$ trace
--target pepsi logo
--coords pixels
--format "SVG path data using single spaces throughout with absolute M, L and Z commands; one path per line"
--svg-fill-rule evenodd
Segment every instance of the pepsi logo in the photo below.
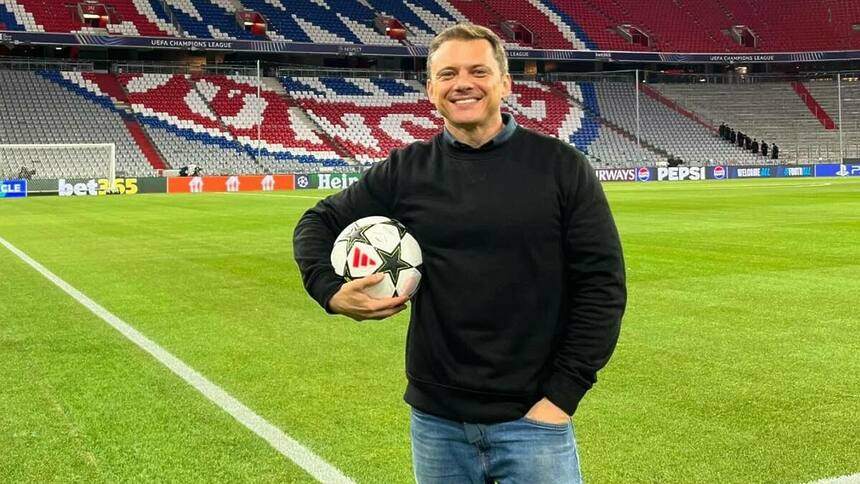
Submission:
M 713 175 L 714 179 L 720 180 L 725 178 L 726 174 L 726 171 L 724 166 L 716 166 L 713 170 Z
M 637 171 L 637 179 L 640 181 L 649 181 L 651 177 L 651 173 L 649 169 L 646 167 L 640 167 Z

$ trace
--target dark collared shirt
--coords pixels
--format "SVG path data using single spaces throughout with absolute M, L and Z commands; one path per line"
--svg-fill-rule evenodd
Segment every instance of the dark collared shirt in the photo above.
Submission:
M 502 121 L 504 126 L 501 132 L 492 139 L 480 147 L 478 148 L 474 148 L 455 139 L 447 129 L 443 129 L 444 140 L 450 145 L 458 149 L 471 150 L 478 150 L 487 148 L 491 146 L 496 146 L 507 142 L 513 134 L 517 127 L 517 122 L 511 114 L 507 113 L 501 113 Z

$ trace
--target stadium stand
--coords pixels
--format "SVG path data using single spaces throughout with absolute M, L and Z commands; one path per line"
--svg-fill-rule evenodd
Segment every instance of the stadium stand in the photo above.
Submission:
M 583 31 L 579 32 L 580 36 L 571 28 L 572 22 L 569 18 L 561 19 L 564 13 L 549 7 L 547 2 L 530 2 L 526 1 L 518 2 L 512 2 L 508 0 L 487 0 L 486 4 L 506 20 L 519 22 L 535 35 L 534 47 L 548 49 L 572 49 L 581 50 L 595 47 L 595 45 L 586 45 L 581 36 Z
M 97 3 L 104 6 L 108 14 L 108 21 L 103 29 L 84 25 L 77 11 L 78 2 L 58 5 L 54 2 L 47 2 L 40 0 L 0 0 L 0 15 L 9 30 L 22 30 L 34 32 L 57 32 L 106 33 L 127 36 L 175 36 L 177 33 L 173 26 L 157 15 L 150 0 L 101 0 Z M 5 10 L 7 15 L 2 15 Z
M 328 170 L 385 159 L 391 150 L 434 135 L 443 123 L 418 81 L 340 73 L 261 78 L 235 75 L 105 73 L 46 70 L 37 72 L 4 72 L 4 100 L 22 94 L 21 103 L 3 103 L 3 142 L 117 143 L 119 170 L 134 174 L 194 163 L 210 174 Z M 455 22 L 471 21 L 487 25 L 518 48 L 644 50 L 705 53 L 860 49 L 860 36 L 853 30 L 860 21 L 860 4 L 854 0 L 655 0 L 651 2 L 616 0 L 100 0 L 84 3 L 74 0 L 61 5 L 45 0 L 0 0 L 0 28 L 40 32 L 284 41 L 342 44 L 427 45 L 435 34 Z M 694 78 L 676 82 L 667 76 L 640 86 L 641 144 L 636 142 L 635 101 L 631 83 L 618 81 L 623 74 L 604 74 L 595 80 L 554 82 L 516 81 L 502 108 L 515 114 L 522 126 L 565 140 L 585 152 L 596 166 L 650 165 L 678 157 L 688 163 L 764 163 L 769 161 L 718 138 L 714 129 L 721 121 L 753 138 L 781 145 L 781 159 L 800 162 L 837 159 L 839 146 L 838 101 L 833 79 L 800 82 L 765 76 L 751 84 L 738 77 L 739 84 L 698 84 Z M 842 135 L 860 133 L 860 85 L 849 76 L 843 83 Z M 266 34 L 247 32 L 237 19 L 247 10 L 261 14 L 267 24 Z M 387 23 L 390 16 L 407 27 L 407 37 L 400 41 L 377 31 Z M 754 35 L 757 46 L 740 46 L 735 35 L 743 27 Z M 860 142 L 847 136 L 846 155 L 860 156 Z M 646 33 L 652 44 L 631 43 L 630 31 Z M 60 173 L 62 166 L 45 165 L 42 172 Z M 104 16 L 81 20 L 81 10 Z M 9 121 L 30 116 L 24 123 Z
M 520 80 L 514 82 L 511 96 L 504 100 L 504 106 L 516 114 L 519 124 L 527 128 L 567 141 L 587 153 L 598 136 L 600 123 L 595 116 L 587 115 L 585 111 L 599 112 L 593 90 L 581 84 L 555 85 L 556 89 L 560 88 L 561 92 L 554 91 L 551 86 L 532 81 Z
M 204 174 L 215 175 L 250 174 L 262 173 L 263 169 L 246 153 L 225 140 L 214 137 L 205 137 L 186 129 L 180 129 L 167 123 L 158 121 L 151 121 L 143 125 L 145 130 L 163 155 L 168 163 L 175 168 L 191 165 L 198 165 Z
M 214 155 L 209 163 L 196 163 L 208 173 L 256 172 L 278 166 L 289 166 L 294 171 L 308 170 L 322 166 L 341 166 L 345 163 L 330 143 L 315 134 L 305 121 L 291 112 L 289 104 L 267 86 L 260 86 L 261 96 L 256 96 L 257 87 L 250 78 L 230 78 L 223 76 L 196 76 L 165 74 L 121 74 L 118 79 L 127 91 L 132 108 L 148 131 L 155 129 L 164 130 L 187 141 L 193 141 L 221 149 L 210 152 Z M 179 140 L 174 143 L 163 142 L 168 138 L 160 133 L 152 137 L 172 166 L 189 147 Z M 257 145 L 257 126 L 262 118 L 261 143 Z M 264 158 L 256 159 L 258 152 Z
M 846 157 L 855 158 L 860 158 L 860 82 L 850 79 L 842 82 L 842 123 L 844 148 Z M 817 101 L 838 124 L 839 102 L 839 95 L 835 81 L 831 79 L 807 81 L 804 85 Z M 828 151 L 833 152 L 838 144 L 838 131 L 828 133 L 828 141 L 834 148 Z M 814 160 L 818 159 L 817 153 L 819 149 L 816 145 L 811 143 L 806 145 L 811 149 L 808 158 Z M 820 151 L 825 151 L 823 146 Z
M 781 158 L 792 161 L 797 159 L 814 160 L 831 156 L 838 151 L 838 131 L 826 130 L 793 90 L 790 82 L 764 82 L 752 84 L 717 84 L 705 86 L 682 83 L 651 84 L 650 86 L 716 123 L 724 122 L 749 136 L 772 143 L 776 142 L 781 148 Z M 828 90 L 835 96 L 835 86 L 828 84 L 829 89 L 825 89 L 823 85 L 813 92 L 824 101 L 825 108 L 835 108 L 835 101 L 831 102 L 822 91 Z
M 61 76 L 59 71 L 48 70 L 37 73 L 26 71 L 0 71 L 0 90 L 4 97 L 16 101 L 0 103 L 0 138 L 6 144 L 57 144 L 116 143 L 117 172 L 135 176 L 150 176 L 155 171 L 135 143 L 119 112 L 94 104 L 88 99 L 72 94 L 69 89 L 71 83 Z M 104 168 L 105 160 L 89 150 L 69 150 L 59 157 L 54 156 L 36 160 L 36 164 L 29 166 L 37 170 L 36 177 L 47 178 L 90 176 L 94 167 Z
M 230 0 L 165 0 L 170 7 L 176 19 L 183 29 L 186 37 L 243 40 L 260 40 L 260 38 L 240 27 L 236 19 L 237 4 Z
M 679 158 L 688 164 L 712 164 L 716 163 L 745 164 L 754 164 L 766 162 L 763 158 L 725 142 L 718 137 L 714 129 L 705 127 L 671 109 L 662 103 L 644 94 L 640 94 L 640 138 L 664 150 L 670 155 Z M 632 133 L 636 133 L 635 92 L 630 83 L 610 81 L 594 82 L 602 116 Z
M 325 4 L 320 4 L 311 0 L 293 0 L 288 2 L 276 0 L 243 0 L 244 5 L 264 15 L 269 23 L 269 37 L 275 40 L 288 40 L 304 42 L 347 43 L 389 45 L 400 45 L 399 42 L 375 31 L 373 27 L 375 13 L 365 5 L 359 2 L 344 0 L 330 0 Z
M 347 149 L 354 159 L 362 163 L 366 163 L 384 159 L 391 150 L 413 141 L 429 138 L 441 128 L 441 120 L 432 105 L 426 98 L 421 85 L 416 82 L 397 79 L 379 79 L 318 77 L 286 77 L 281 80 L 287 92 L 310 117 L 332 138 Z
M 239 142 L 246 146 L 255 148 L 258 132 L 268 155 L 275 156 L 282 154 L 281 158 L 303 159 L 308 163 L 314 163 L 311 159 L 322 160 L 325 165 L 339 165 L 337 149 L 330 143 L 328 138 L 317 133 L 317 127 L 310 123 L 275 89 L 282 88 L 278 82 L 270 83 L 265 77 L 259 84 L 256 78 L 248 76 L 227 76 L 207 75 L 193 77 L 192 82 L 227 129 Z
M 158 168 L 196 164 L 209 174 L 297 172 L 346 167 L 352 160 L 364 164 L 384 159 L 392 149 L 432 136 L 442 127 L 442 121 L 416 81 L 382 78 L 305 77 L 264 78 L 259 86 L 255 77 L 211 75 L 81 73 L 52 71 L 4 73 L 8 91 L 22 100 L 16 113 L 8 102 L 4 107 L 4 120 L 29 117 L 24 123 L 6 122 L 2 134 L 7 143 L 118 143 L 118 170 L 130 174 L 150 173 Z M 515 114 L 521 126 L 566 140 L 586 153 L 596 167 L 662 163 L 677 157 L 689 164 L 763 164 L 771 161 L 721 140 L 710 126 L 723 122 L 761 141 L 780 144 L 782 160 L 815 161 L 838 157 L 838 131 L 825 129 L 786 81 L 751 85 L 704 85 L 693 83 L 652 83 L 640 93 L 641 146 L 635 141 L 635 98 L 629 82 L 611 81 L 541 83 L 518 79 L 502 108 Z M 806 83 L 811 94 L 835 119 L 838 101 L 833 80 Z M 860 113 L 849 101 L 860 98 L 860 88 L 856 82 L 846 82 L 842 97 L 849 102 L 843 116 L 847 134 L 859 132 Z M 41 168 L 39 173 L 70 177 L 76 174 L 54 164 Z M 846 156 L 858 155 L 859 143 L 846 137 Z M 658 98 L 647 95 L 648 89 L 660 94 Z M 61 116 L 47 114 L 60 109 Z
M 0 0 L 0 20 L 8 29 L 41 32 L 111 33 L 115 35 L 178 36 L 202 38 L 394 45 L 400 43 L 374 30 L 374 20 L 379 15 L 393 17 L 406 26 L 408 43 L 427 45 L 435 33 L 456 22 L 466 20 L 488 26 L 501 35 L 511 45 L 552 49 L 654 50 L 670 52 L 763 52 L 829 50 L 860 48 L 860 39 L 852 27 L 860 21 L 860 4 L 854 0 L 787 0 L 776 2 L 761 0 L 654 0 L 646 3 L 623 0 L 307 0 L 101 0 L 94 5 L 104 5 L 110 13 L 110 21 L 103 29 L 85 26 L 76 11 L 78 3 L 58 5 L 42 0 Z M 261 13 L 269 21 L 267 36 L 248 33 L 235 19 L 238 10 L 252 10 Z M 502 25 L 521 25 L 533 35 L 532 43 L 511 39 Z M 734 26 L 748 28 L 756 40 L 757 46 L 743 46 L 731 35 Z M 649 35 L 651 46 L 634 43 L 620 33 L 627 25 Z
M 409 42 L 420 45 L 428 45 L 436 33 L 459 20 L 465 18 L 461 15 L 457 16 L 450 9 L 442 8 L 432 0 L 368 0 L 368 4 L 379 14 L 395 18 L 407 27 Z
M 512 45 L 520 47 L 515 43 L 511 43 L 500 29 L 500 24 L 502 20 L 498 14 L 490 9 L 486 8 L 485 4 L 468 0 L 449 0 L 449 4 L 453 6 L 450 10 L 452 14 L 458 13 L 462 16 L 464 20 L 477 24 L 486 26 L 492 30 L 504 40 L 508 46 Z
M 162 169 L 166 167 L 160 154 L 152 144 L 131 112 L 126 95 L 114 76 L 106 73 L 83 73 L 75 71 L 62 71 L 56 74 L 50 71 L 50 78 L 67 89 L 97 104 L 110 111 L 117 112 L 122 117 L 127 129 L 146 158 L 154 169 Z
M 566 132 L 570 133 L 567 139 L 575 146 L 586 153 L 595 166 L 608 167 L 628 165 L 632 163 L 651 165 L 667 161 L 664 155 L 654 150 L 649 150 L 646 145 L 637 144 L 635 135 L 609 122 L 601 116 L 601 110 L 595 92 L 594 83 L 589 81 L 580 82 L 554 82 L 546 85 L 581 108 L 583 115 L 581 119 L 566 119 L 564 123 L 574 125 Z
M 860 4 L 853 0 L 812 1 L 796 0 L 785 0 L 778 2 L 769 2 L 762 0 L 718 0 L 718 4 L 723 5 L 729 16 L 737 23 L 750 26 L 759 39 L 758 50 L 770 52 L 821 50 L 838 50 L 852 48 L 860 48 L 860 36 L 854 35 L 850 25 L 860 22 Z
M 298 100 L 299 104 L 329 135 L 346 146 L 351 156 L 363 163 L 377 161 L 386 157 L 389 151 L 418 139 L 427 139 L 441 129 L 442 122 L 420 85 L 413 81 L 386 79 L 287 77 L 282 80 L 290 95 Z M 514 114 L 519 124 L 527 128 L 568 141 L 588 154 L 597 166 L 614 166 L 634 160 L 650 164 L 665 160 L 664 156 L 637 146 L 630 135 L 621 129 L 604 126 L 594 89 L 591 83 L 556 83 L 555 88 L 532 81 L 516 80 L 513 85 L 513 94 L 504 101 L 503 109 Z
M 554 6 L 557 10 L 566 14 L 568 18 L 574 19 L 582 30 L 582 39 L 588 39 L 592 42 L 585 41 L 587 45 L 593 49 L 598 47 L 607 50 L 621 50 L 632 51 L 651 50 L 646 46 L 632 43 L 624 39 L 613 30 L 617 27 L 618 22 L 612 19 L 600 9 L 594 5 L 586 5 L 576 0 L 556 0 L 546 5 L 550 8 Z

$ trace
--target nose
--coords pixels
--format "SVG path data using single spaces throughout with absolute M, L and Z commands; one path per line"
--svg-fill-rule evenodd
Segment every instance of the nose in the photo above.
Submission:
M 455 92 L 460 93 L 471 91 L 474 87 L 468 79 L 463 76 L 458 76 L 455 81 L 453 89 Z

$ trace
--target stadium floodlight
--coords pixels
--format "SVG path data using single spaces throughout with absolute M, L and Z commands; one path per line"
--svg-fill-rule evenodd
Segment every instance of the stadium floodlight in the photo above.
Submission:
M 113 142 L 102 144 L 0 144 L 0 172 L 10 177 L 18 177 L 19 172 L 27 178 L 79 178 L 106 179 L 109 187 L 113 188 L 116 176 L 116 146 Z

